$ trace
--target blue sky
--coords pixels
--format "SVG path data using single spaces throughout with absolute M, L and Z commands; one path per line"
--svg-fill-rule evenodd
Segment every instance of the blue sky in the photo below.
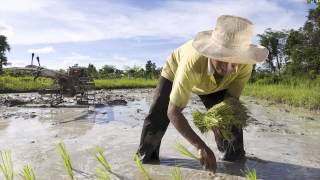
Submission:
M 120 69 L 135 65 L 143 67 L 147 60 L 151 60 L 161 67 L 169 53 L 187 40 L 192 39 L 197 32 L 214 28 L 217 16 L 224 14 L 229 14 L 246 17 L 256 25 L 255 34 L 263 33 L 266 28 L 271 28 L 276 30 L 289 29 L 296 29 L 302 26 L 306 19 L 310 5 L 306 5 L 306 0 L 262 0 L 256 1 L 248 0 L 131 0 L 12 0 L 0 0 L 0 34 L 7 35 L 11 50 L 8 56 L 12 66 L 24 66 L 30 63 L 31 52 L 35 52 L 40 58 L 42 65 L 53 69 L 66 68 L 76 63 L 86 67 L 90 62 L 99 68 L 105 64 L 113 65 Z M 257 44 L 257 37 L 253 39 Z

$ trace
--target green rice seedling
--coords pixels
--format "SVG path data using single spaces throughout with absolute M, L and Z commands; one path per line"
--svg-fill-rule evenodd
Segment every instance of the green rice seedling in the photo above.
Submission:
M 240 128 L 244 127 L 246 125 L 246 121 L 249 117 L 247 108 L 241 103 L 238 99 L 230 97 L 225 99 L 225 100 L 209 109 L 205 114 L 197 110 L 193 111 L 192 115 L 194 123 L 199 129 L 202 133 L 206 133 L 213 128 L 218 128 L 222 134 L 222 135 L 227 141 L 232 142 L 235 138 L 231 132 L 230 134 L 231 127 L 234 126 Z
M 36 178 L 33 170 L 30 166 L 26 165 L 24 166 L 23 167 L 21 171 L 20 176 L 23 180 L 35 180 Z
M 110 180 L 110 178 L 107 173 L 99 168 L 96 168 L 96 171 L 99 177 L 99 180 Z
M 191 152 L 183 145 L 177 140 L 176 141 L 176 150 L 181 154 L 188 157 L 196 160 L 200 160 L 200 158 L 196 156 Z
M 14 175 L 12 159 L 11 158 L 11 152 L 9 151 L 2 151 L 1 153 L 1 157 L 2 163 L 0 165 L 0 169 L 6 180 L 13 180 Z
M 180 168 L 177 167 L 172 170 L 172 175 L 171 173 L 172 177 L 172 180 L 182 180 L 182 174 Z
M 151 178 L 149 174 L 146 170 L 143 164 L 142 165 L 141 157 L 137 154 L 135 154 L 133 159 L 134 159 L 135 162 L 137 167 L 139 170 L 144 176 L 146 180 L 151 180 Z
M 105 156 L 103 155 L 103 151 L 101 147 L 97 146 L 96 147 L 92 153 L 95 158 L 104 168 L 107 172 L 111 173 L 112 171 L 109 165 L 106 160 Z
M 245 171 L 244 172 L 246 176 L 246 180 L 257 180 L 257 176 L 256 171 L 255 169 L 251 169 L 250 171 L 249 169 Z
M 66 169 L 69 176 L 71 180 L 74 180 L 73 168 L 71 162 L 69 154 L 67 152 L 63 143 L 59 143 L 57 146 L 57 149 L 59 153 L 60 154 L 64 164 L 65 168 Z

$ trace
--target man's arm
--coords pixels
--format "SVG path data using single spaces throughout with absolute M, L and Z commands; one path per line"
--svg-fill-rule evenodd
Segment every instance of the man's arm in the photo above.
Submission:
M 196 147 L 200 154 L 200 163 L 207 169 L 214 172 L 216 171 L 216 159 L 213 152 L 212 151 L 205 143 L 193 130 L 190 126 L 187 120 L 182 113 L 183 108 L 179 108 L 174 104 L 170 102 L 169 105 L 167 114 L 170 121 L 173 125 L 183 137 L 185 137 L 192 145 Z

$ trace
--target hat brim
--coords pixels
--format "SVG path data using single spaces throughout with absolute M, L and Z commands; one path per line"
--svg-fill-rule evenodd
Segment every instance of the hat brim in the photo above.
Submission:
M 218 43 L 212 40 L 211 36 L 213 31 L 214 30 L 210 30 L 208 31 L 203 31 L 198 33 L 193 40 L 192 45 L 200 54 L 205 56 L 209 58 L 216 59 L 220 61 L 227 62 L 242 64 L 254 64 L 263 62 L 267 57 L 269 53 L 268 49 L 262 46 L 258 45 L 251 44 L 244 46 L 240 46 L 229 48 L 225 47 Z

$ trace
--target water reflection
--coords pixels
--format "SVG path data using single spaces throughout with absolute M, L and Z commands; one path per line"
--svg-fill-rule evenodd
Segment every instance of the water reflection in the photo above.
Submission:
M 108 105 L 100 107 L 98 107 L 88 113 L 88 115 L 85 119 L 91 122 L 99 124 L 108 123 L 112 121 L 124 122 L 124 123 L 128 122 L 132 123 L 134 121 L 139 121 L 143 120 L 144 117 L 148 110 L 149 106 L 149 102 L 146 101 L 146 99 L 140 99 L 142 100 L 129 102 L 128 101 L 127 105 Z

